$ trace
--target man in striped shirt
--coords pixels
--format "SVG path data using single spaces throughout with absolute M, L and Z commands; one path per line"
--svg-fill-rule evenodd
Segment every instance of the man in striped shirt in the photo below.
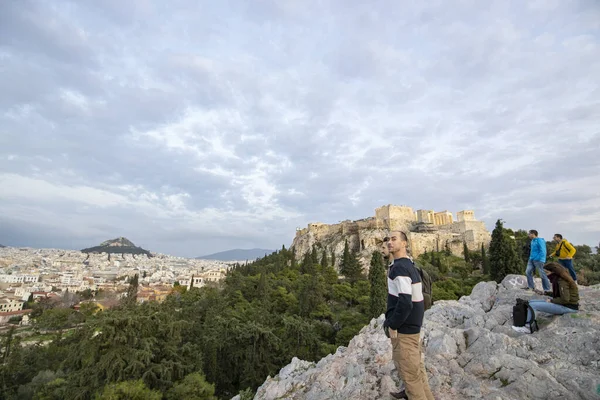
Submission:
M 389 234 L 388 247 L 395 260 L 388 273 L 388 296 L 386 316 L 384 327 L 388 330 L 393 349 L 392 358 L 399 374 L 405 385 L 406 396 L 411 400 L 434 400 L 429 384 L 422 356 L 420 333 L 424 315 L 424 302 L 421 279 L 419 273 L 412 262 L 408 257 L 408 238 L 404 232 L 394 231 Z M 397 398 L 404 398 L 397 394 L 391 394 Z

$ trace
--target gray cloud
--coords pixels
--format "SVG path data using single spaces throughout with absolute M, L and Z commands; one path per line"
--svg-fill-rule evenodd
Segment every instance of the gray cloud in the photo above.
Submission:
M 557 230 L 577 243 L 597 244 L 600 234 L 599 171 L 600 73 L 600 9 L 594 1 L 566 2 L 464 2 L 450 5 L 440 1 L 413 5 L 325 3 L 233 2 L 228 9 L 218 3 L 134 1 L 123 4 L 111 0 L 87 5 L 76 1 L 0 3 L 0 184 L 7 189 L 0 194 L 0 244 L 81 248 L 120 234 L 155 251 L 192 256 L 234 247 L 277 247 L 291 243 L 295 227 L 314 221 L 331 222 L 370 216 L 377 206 L 394 202 L 420 208 L 456 211 L 472 207 L 491 229 L 498 217 L 514 228 L 537 229 L 549 239 Z

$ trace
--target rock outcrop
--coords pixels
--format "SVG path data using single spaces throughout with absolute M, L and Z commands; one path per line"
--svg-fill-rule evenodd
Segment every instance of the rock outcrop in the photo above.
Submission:
M 466 296 L 457 301 L 438 301 L 426 314 L 424 328 L 426 366 L 432 391 L 437 400 L 464 399 L 488 399 L 492 400 L 519 399 L 600 399 L 600 286 L 580 287 L 581 307 L 579 313 L 556 316 L 538 313 L 539 330 L 533 334 L 518 333 L 512 330 L 512 308 L 516 299 L 541 297 L 523 289 L 526 285 L 525 276 L 509 275 L 499 284 L 492 282 L 481 282 L 475 286 L 470 296 Z M 391 344 L 382 331 L 383 316 L 373 320 L 345 347 L 315 363 L 294 359 L 273 378 L 269 377 L 256 393 L 255 400 L 284 399 L 322 400 L 327 399 L 390 399 L 389 391 L 397 391 L 399 382 L 391 357 Z M 536 284 L 541 290 L 541 281 Z

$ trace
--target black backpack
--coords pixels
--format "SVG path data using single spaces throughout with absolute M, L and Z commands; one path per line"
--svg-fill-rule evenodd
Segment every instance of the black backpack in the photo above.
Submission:
M 431 279 L 428 273 L 423 269 L 415 264 L 415 266 L 419 272 L 421 277 L 422 285 L 422 289 L 424 300 L 424 305 L 426 311 L 431 307 L 433 303 L 432 298 L 432 287 L 431 289 L 432 284 Z
M 529 301 L 519 298 L 516 299 L 516 304 L 513 308 L 513 325 L 519 327 L 525 326 L 525 324 L 529 323 L 531 333 L 540 329 L 539 328 L 535 316 L 535 312 L 533 308 L 529 305 Z M 527 318 L 528 310 L 531 310 L 531 320 L 528 321 Z M 533 328 L 535 324 L 535 329 Z

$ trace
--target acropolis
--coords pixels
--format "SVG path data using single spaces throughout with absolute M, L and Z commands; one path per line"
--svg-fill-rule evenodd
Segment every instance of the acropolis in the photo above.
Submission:
M 482 244 L 487 247 L 491 238 L 490 232 L 486 228 L 484 222 L 476 220 L 473 210 L 463 210 L 456 213 L 456 220 L 450 211 L 418 210 L 414 211 L 412 207 L 393 205 L 389 204 L 375 209 L 375 215 L 367 218 L 354 221 L 347 220 L 336 224 L 310 223 L 306 228 L 298 229 L 292 245 L 296 252 L 297 257 L 302 257 L 307 251 L 311 251 L 314 243 L 319 248 L 341 254 L 346 239 L 354 250 L 359 252 L 362 259 L 367 261 L 371 252 L 379 247 L 384 237 L 392 230 L 398 230 L 403 231 L 407 234 L 412 255 L 416 257 L 425 252 L 432 250 L 439 251 L 448 248 L 455 255 L 463 255 L 463 242 L 471 250 L 479 250 Z

